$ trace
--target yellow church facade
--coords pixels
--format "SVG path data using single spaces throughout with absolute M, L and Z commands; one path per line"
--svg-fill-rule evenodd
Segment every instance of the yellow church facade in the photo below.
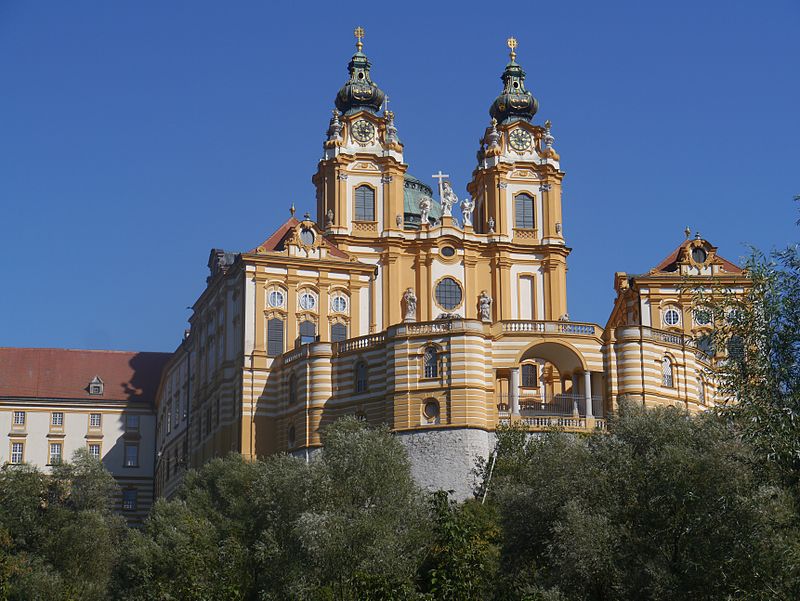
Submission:
M 701 410 L 715 403 L 716 391 L 711 375 L 715 352 L 702 344 L 713 325 L 688 289 L 692 286 L 744 290 L 747 276 L 700 236 L 683 241 L 675 251 L 646 275 L 614 274 L 617 298 L 606 326 L 572 320 L 568 313 L 566 282 L 568 247 L 564 236 L 560 190 L 564 178 L 549 121 L 533 124 L 539 104 L 525 86 L 525 72 L 516 61 L 516 42 L 510 38 L 511 56 L 502 75 L 503 89 L 492 104 L 466 198 L 458 199 L 445 173 L 434 174 L 430 185 L 410 174 L 392 112 L 385 110 L 384 93 L 372 80 L 360 38 L 343 87 L 339 90 L 313 182 L 316 190 L 316 216 L 292 214 L 280 228 L 248 252 L 211 251 L 207 288 L 194 304 L 190 330 L 165 370 L 157 398 L 156 492 L 169 496 L 187 468 L 234 450 L 251 459 L 283 451 L 309 457 L 321 446 L 324 427 L 340 416 L 354 415 L 372 424 L 387 424 L 407 445 L 415 476 L 424 485 L 468 494 L 475 457 L 491 452 L 497 425 L 514 422 L 537 432 L 555 427 L 575 432 L 602 429 L 622 398 Z

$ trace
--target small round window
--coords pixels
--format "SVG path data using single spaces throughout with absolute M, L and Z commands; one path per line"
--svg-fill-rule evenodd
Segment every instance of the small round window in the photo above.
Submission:
M 284 303 L 284 294 L 278 290 L 274 290 L 269 293 L 268 300 L 270 307 L 282 307 Z
M 441 248 L 440 252 L 442 256 L 447 257 L 451 257 L 455 255 L 455 250 L 453 247 L 449 246 L 445 246 Z
M 433 420 L 437 418 L 439 414 L 439 403 L 433 400 L 430 400 L 425 403 L 423 410 L 424 417 L 428 420 Z
M 664 314 L 664 323 L 670 326 L 674 326 L 678 324 L 680 320 L 680 315 L 676 309 L 667 309 Z
M 435 292 L 436 299 L 440 306 L 449 311 L 459 306 L 462 300 L 462 291 L 460 285 L 452 278 L 446 277 L 437 284 Z
M 694 247 L 691 252 L 692 258 L 695 263 L 701 264 L 705 262 L 707 258 L 707 252 L 703 248 L 699 247 Z
M 342 296 L 337 296 L 332 299 L 332 309 L 336 312 L 345 312 L 347 309 L 347 299 Z
M 290 426 L 287 433 L 287 437 L 288 447 L 291 448 L 295 446 L 296 442 L 296 432 L 294 426 Z
M 312 293 L 306 292 L 300 295 L 299 303 L 302 310 L 313 310 L 316 305 L 316 298 Z
M 300 232 L 300 240 L 304 245 L 308 246 L 312 246 L 315 240 L 315 236 L 313 231 L 308 228 L 303 228 Z

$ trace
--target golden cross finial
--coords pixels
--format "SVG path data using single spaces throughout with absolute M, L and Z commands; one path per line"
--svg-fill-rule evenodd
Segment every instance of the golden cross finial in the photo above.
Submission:
M 363 47 L 362 39 L 365 35 L 364 29 L 360 25 L 354 30 L 354 34 L 357 39 L 357 49 L 360 53 Z
M 516 54 L 515 50 L 518 44 L 517 39 L 512 36 L 507 39 L 507 46 L 509 47 L 511 51 L 510 53 L 510 57 L 512 61 L 516 58 Z

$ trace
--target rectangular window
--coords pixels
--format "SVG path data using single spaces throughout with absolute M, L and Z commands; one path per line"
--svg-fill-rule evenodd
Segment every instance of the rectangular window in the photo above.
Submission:
M 127 414 L 125 417 L 125 430 L 129 432 L 134 432 L 139 431 L 139 416 L 135 414 Z
M 63 427 L 63 420 L 64 416 L 63 412 L 53 412 L 51 415 L 51 425 L 57 427 Z
M 355 219 L 361 221 L 375 221 L 375 193 L 373 189 L 366 185 L 361 185 L 355 189 Z
M 267 331 L 267 352 L 268 356 L 273 357 L 281 355 L 284 349 L 284 321 L 279 318 L 275 318 L 268 320 Z
M 122 493 L 123 496 L 122 501 L 122 509 L 125 511 L 133 511 L 137 509 L 138 493 L 137 489 L 125 489 Z
M 139 445 L 137 444 L 126 443 L 124 447 L 124 467 L 138 467 L 139 463 Z
M 94 458 L 99 460 L 101 457 L 101 445 L 98 443 L 89 443 L 88 448 L 89 455 Z
M 514 197 L 515 215 L 515 227 L 523 229 L 533 229 L 534 225 L 533 210 L 533 199 L 530 195 L 522 193 Z
M 14 442 L 11 446 L 11 464 L 21 464 L 23 461 L 24 443 L 18 442 Z
M 171 432 L 172 426 L 172 409 L 171 404 L 167 406 L 166 415 L 166 430 L 168 434 Z
M 204 433 L 209 434 L 211 431 L 211 427 L 212 409 L 210 405 L 210 404 L 206 407 L 205 424 L 206 428 Z
M 61 463 L 62 457 L 62 443 L 50 443 L 49 448 L 49 465 L 56 465 Z
M 96 429 L 101 427 L 102 419 L 100 413 L 91 413 L 89 417 L 89 424 L 90 428 Z
M 218 426 L 220 422 L 220 399 L 218 398 L 215 403 L 215 421 L 214 419 L 215 426 Z
M 25 411 L 14 411 L 13 416 L 13 425 L 18 426 L 25 426 Z

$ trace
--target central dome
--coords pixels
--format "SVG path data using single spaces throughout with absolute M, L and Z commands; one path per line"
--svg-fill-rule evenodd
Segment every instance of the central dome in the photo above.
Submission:
M 432 225 L 442 217 L 442 209 L 439 203 L 433 199 L 433 192 L 431 187 L 420 180 L 409 174 L 404 174 L 404 229 L 419 229 L 421 224 L 421 211 L 419 207 L 419 203 L 420 199 L 427 196 L 431 199 L 431 207 L 429 213 L 428 221 Z

